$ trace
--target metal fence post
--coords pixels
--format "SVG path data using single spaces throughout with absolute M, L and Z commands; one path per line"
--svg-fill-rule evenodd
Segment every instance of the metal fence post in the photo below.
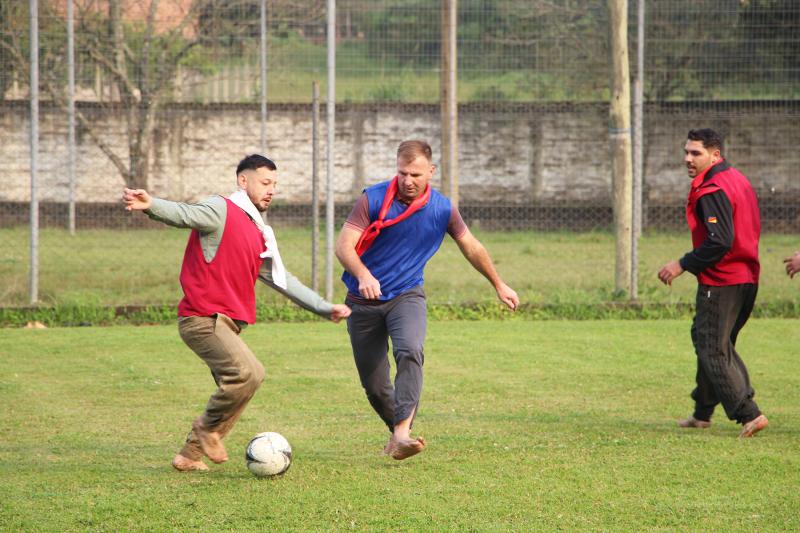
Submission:
M 326 211 L 326 297 L 329 301 L 333 299 L 333 272 L 334 250 L 334 216 L 335 212 L 334 193 L 334 178 L 335 106 L 335 83 L 336 29 L 336 0 L 327 0 L 327 98 L 326 105 L 327 127 L 327 144 L 326 148 L 327 158 Z
M 642 213 L 643 205 L 643 170 L 644 166 L 643 155 L 643 90 L 644 76 L 645 0 L 637 0 L 637 70 L 634 84 L 633 129 L 633 175 L 632 194 L 633 198 L 631 264 L 631 299 L 638 300 L 638 244 L 641 236 L 643 219 Z
M 266 0 L 261 0 L 260 12 L 260 59 L 261 81 L 261 137 L 260 146 L 262 155 L 266 153 L 267 145 L 267 13 Z
M 319 238 L 319 115 L 320 111 L 319 100 L 319 82 L 315 80 L 312 84 L 312 196 L 311 200 L 312 222 L 311 270 L 311 277 L 312 289 L 318 293 L 318 258 L 319 252 L 318 248 Z
M 67 49 L 68 61 L 68 146 L 69 214 L 69 231 L 71 235 L 75 235 L 76 225 L 75 200 L 76 192 L 76 157 L 75 118 L 75 74 L 74 41 L 74 0 L 67 0 L 67 25 L 68 45 Z
M 29 0 L 30 22 L 30 155 L 30 290 L 30 304 L 38 302 L 38 277 L 39 265 L 38 261 L 39 235 L 39 208 L 37 195 L 38 179 L 39 121 L 39 95 L 38 91 L 39 81 L 39 69 L 38 0 Z

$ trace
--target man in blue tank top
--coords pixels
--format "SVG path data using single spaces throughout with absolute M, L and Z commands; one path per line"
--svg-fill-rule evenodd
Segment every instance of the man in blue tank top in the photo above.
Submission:
M 487 251 L 466 226 L 458 211 L 447 198 L 431 187 L 429 182 L 435 171 L 430 145 L 423 141 L 412 140 L 401 143 L 397 153 L 397 175 L 391 180 L 367 188 L 357 202 L 343 227 L 336 245 L 336 254 L 345 270 L 341 278 L 348 289 L 347 304 L 352 310 L 348 326 L 356 366 L 369 402 L 392 434 L 383 452 L 400 461 L 421 452 L 425 447 L 424 438 L 410 436 L 411 425 L 417 412 L 422 386 L 423 347 L 426 330 L 426 304 L 423 289 L 423 273 L 426 263 L 438 250 L 447 232 L 451 235 L 470 264 L 492 283 L 500 300 L 513 311 L 519 304 L 518 296 L 499 276 Z M 391 380 L 387 341 L 391 338 L 397 370 L 394 385 Z

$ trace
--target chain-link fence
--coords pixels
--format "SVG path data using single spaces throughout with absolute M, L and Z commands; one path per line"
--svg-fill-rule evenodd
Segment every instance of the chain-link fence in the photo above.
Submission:
M 245 154 L 265 151 L 279 166 L 279 197 L 269 211 L 293 271 L 310 282 L 313 131 L 312 82 L 320 81 L 325 109 L 327 1 L 321 0 L 161 0 L 38 0 L 40 94 L 37 195 L 41 243 L 34 252 L 30 244 L 31 204 L 30 5 L 37 2 L 14 0 L 0 4 L 0 243 L 2 247 L 0 306 L 26 305 L 32 252 L 41 257 L 39 301 L 50 303 L 87 301 L 110 305 L 172 302 L 179 294 L 177 275 L 186 234 L 124 212 L 119 199 L 123 185 L 144 187 L 159 197 L 192 202 L 209 195 L 233 192 L 235 165 Z M 610 230 L 612 221 L 608 107 L 610 69 L 608 37 L 609 19 L 606 3 L 583 0 L 462 0 L 458 1 L 458 204 L 467 222 L 487 239 L 507 230 L 567 231 Z M 645 230 L 684 230 L 683 205 L 689 181 L 682 170 L 682 145 L 690 127 L 714 127 L 726 137 L 726 157 L 750 177 L 760 196 L 765 231 L 786 233 L 800 230 L 800 182 L 794 177 L 800 165 L 800 4 L 789 0 L 646 1 L 644 32 L 643 215 Z M 336 4 L 336 142 L 333 153 L 337 229 L 363 187 L 393 175 L 395 146 L 407 138 L 427 138 L 440 158 L 442 129 L 440 103 L 442 23 L 440 2 L 420 0 L 339 0 Z M 68 95 L 68 6 L 73 3 L 76 142 L 74 176 L 70 171 Z M 637 0 L 629 8 L 632 75 L 636 75 Z M 474 301 L 476 295 L 455 288 L 447 300 Z M 542 299 L 541 290 L 531 286 L 529 297 Z M 324 159 L 326 136 L 318 134 Z

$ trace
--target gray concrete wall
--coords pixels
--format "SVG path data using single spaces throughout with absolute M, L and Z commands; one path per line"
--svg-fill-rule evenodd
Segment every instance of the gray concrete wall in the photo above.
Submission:
M 460 109 L 460 189 L 462 203 L 495 202 L 525 204 L 557 202 L 610 202 L 610 172 L 607 106 L 599 104 L 464 106 Z M 800 166 L 800 102 L 744 102 L 652 105 L 647 108 L 645 132 L 646 152 L 645 174 L 647 199 L 652 203 L 682 202 L 689 186 L 682 164 L 682 148 L 687 130 L 692 127 L 711 126 L 726 134 L 727 158 L 748 175 L 758 189 L 777 194 L 797 195 L 800 187 L 797 177 Z M 259 107 L 246 105 L 182 106 L 165 107 L 159 118 L 151 160 L 153 168 L 149 188 L 154 195 L 187 201 L 234 190 L 234 167 L 244 155 L 259 151 Z M 337 201 L 351 201 L 364 186 L 393 176 L 395 147 L 402 139 L 421 138 L 430 140 L 437 160 L 439 156 L 440 111 L 436 105 L 341 105 L 336 107 L 335 192 Z M 289 203 L 309 203 L 311 188 L 311 109 L 303 105 L 274 105 L 269 108 L 268 153 L 279 165 L 279 199 Z M 0 103 L 0 202 L 30 200 L 29 115 L 27 102 Z M 67 201 L 67 186 L 66 115 L 59 109 L 42 104 L 39 201 Z M 110 202 L 118 200 L 124 183 L 115 167 L 84 132 L 78 132 L 77 201 L 82 202 Z M 102 134 L 105 141 L 124 158 L 128 154 L 123 111 L 80 103 L 80 108 Z M 322 191 L 325 178 L 325 131 L 322 123 L 321 148 Z

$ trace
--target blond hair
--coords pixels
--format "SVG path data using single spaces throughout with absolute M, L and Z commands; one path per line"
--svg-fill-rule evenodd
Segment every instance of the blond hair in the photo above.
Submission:
M 418 157 L 423 156 L 430 162 L 432 162 L 432 151 L 430 146 L 427 142 L 420 140 L 409 140 L 401 143 L 398 148 L 397 153 L 397 158 L 405 162 L 409 163 L 413 161 Z

